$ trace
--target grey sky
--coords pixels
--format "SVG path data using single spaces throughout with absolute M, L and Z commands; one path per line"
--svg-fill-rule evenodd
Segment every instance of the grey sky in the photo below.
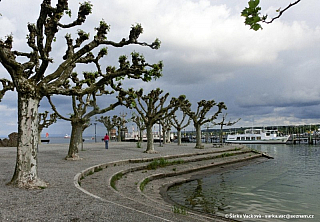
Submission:
M 93 14 L 89 16 L 85 25 L 81 28 L 93 35 L 94 29 L 102 18 L 112 27 L 108 36 L 110 40 L 119 41 L 122 37 L 127 37 L 132 24 L 141 23 L 145 31 L 139 40 L 151 42 L 158 37 L 162 42 L 160 50 L 155 50 L 134 46 L 117 49 L 109 48 L 109 54 L 105 60 L 107 65 L 116 64 L 119 55 L 125 54 L 129 55 L 131 51 L 135 50 L 144 54 L 148 62 L 154 63 L 160 60 L 164 61 L 163 77 L 150 83 L 133 82 L 131 86 L 138 88 L 143 87 L 146 91 L 159 87 L 172 96 L 183 94 L 194 104 L 202 99 L 224 101 L 228 108 L 228 117 L 232 120 L 243 118 L 236 126 L 300 124 L 319 123 L 320 97 L 320 81 L 318 77 L 320 68 L 320 34 L 318 1 L 314 0 L 302 1 L 283 15 L 280 19 L 269 25 L 264 25 L 262 31 L 254 32 L 244 25 L 244 19 L 240 15 L 241 10 L 247 5 L 247 0 L 129 0 L 120 0 L 114 1 L 94 0 Z M 0 3 L 1 14 L 0 21 L 0 38 L 12 33 L 14 37 L 14 48 L 21 51 L 28 50 L 25 43 L 25 37 L 27 33 L 27 22 L 34 23 L 39 11 L 40 0 L 5 0 Z M 17 130 L 17 113 L 15 93 L 8 93 L 0 104 L 1 121 L 0 135 L 5 135 Z M 291 1 L 261 0 L 263 11 L 271 15 L 275 15 L 275 10 L 280 7 L 284 8 Z M 64 35 L 58 36 L 52 55 L 55 60 L 53 67 L 58 64 L 66 48 Z M 50 133 L 70 133 L 70 123 L 60 122 L 46 130 Z M 70 113 L 70 106 L 65 98 L 56 99 L 62 113 Z M 69 2 L 74 18 L 77 12 L 78 1 Z M 0 77 L 8 77 L 4 69 L 0 66 Z M 86 134 L 92 134 L 94 127 L 90 127 Z M 44 100 L 40 109 L 48 107 Z M 112 115 L 123 111 L 117 108 Z M 62 127 L 66 132 L 61 132 Z M 101 105 L 108 101 L 102 101 Z

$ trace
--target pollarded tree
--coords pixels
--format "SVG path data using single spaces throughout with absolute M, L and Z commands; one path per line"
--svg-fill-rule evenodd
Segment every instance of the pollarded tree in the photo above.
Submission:
M 96 120 L 98 121 L 102 123 L 103 123 L 106 128 L 109 135 L 110 135 L 111 130 L 114 129 L 115 126 L 118 130 L 117 140 L 120 141 L 121 141 L 121 128 L 122 130 L 127 121 L 123 118 L 119 116 L 115 115 L 111 118 L 111 116 L 101 116 L 100 119 Z
M 123 116 L 119 116 L 115 115 L 112 117 L 112 121 L 114 126 L 117 127 L 118 130 L 117 141 L 121 142 L 121 133 L 124 128 L 125 128 L 125 125 L 127 122 L 128 121 L 123 118 L 127 115 L 126 114 Z
M 146 95 L 143 95 L 143 89 L 139 90 L 135 95 L 136 99 L 135 100 L 127 99 L 125 104 L 129 107 L 131 107 L 135 109 L 141 117 L 146 127 L 147 131 L 147 146 L 146 153 L 155 153 L 154 146 L 153 132 L 152 131 L 153 125 L 161 119 L 165 118 L 172 115 L 178 108 L 179 104 L 185 102 L 185 96 L 183 95 L 179 96 L 179 98 L 172 98 L 169 103 L 170 104 L 165 104 L 169 94 L 169 92 L 162 96 L 161 95 L 163 91 L 158 88 L 157 89 L 150 91 L 150 93 Z
M 68 160 L 79 160 L 80 158 L 78 154 L 80 147 L 83 147 L 83 139 L 82 135 L 85 129 L 90 126 L 90 120 L 94 115 L 101 114 L 105 113 L 112 110 L 121 104 L 120 92 L 118 96 L 118 101 L 110 104 L 104 108 L 100 108 L 97 104 L 97 95 L 94 93 L 88 94 L 81 96 L 72 96 L 72 106 L 73 112 L 70 117 L 66 117 L 60 114 L 55 106 L 52 101 L 50 96 L 47 97 L 52 108 L 59 118 L 71 122 L 72 127 L 70 140 L 68 153 L 65 159 Z M 106 90 L 105 94 L 109 94 Z M 114 94 L 111 91 L 110 94 Z
M 55 113 L 50 114 L 49 119 L 48 116 L 49 112 L 47 111 L 43 112 L 45 113 L 39 113 L 39 117 L 38 115 L 39 120 L 38 133 L 39 145 L 41 142 L 41 133 L 44 128 L 48 128 L 51 125 L 56 122 L 57 116 Z
M 144 81 L 149 81 L 154 77 L 161 77 L 162 63 L 154 64 L 148 64 L 145 60 L 143 56 L 136 52 L 131 54 L 131 63 L 126 56 L 119 57 L 119 67 L 108 66 L 104 72 L 100 64 L 100 60 L 107 54 L 107 48 L 99 48 L 104 46 L 119 47 L 123 47 L 127 45 L 134 44 L 142 46 L 147 46 L 153 49 L 158 49 L 161 41 L 157 40 L 151 44 L 138 41 L 138 39 L 143 30 L 140 24 L 132 26 L 128 39 L 124 38 L 117 42 L 108 40 L 106 36 L 111 27 L 102 20 L 96 29 L 96 33 L 91 41 L 89 35 L 77 27 L 81 25 L 85 22 L 87 17 L 92 11 L 92 6 L 90 2 L 85 2 L 80 5 L 76 19 L 68 24 L 62 24 L 61 19 L 67 14 L 71 15 L 67 0 L 58 0 L 56 6 L 52 6 L 51 0 L 43 0 L 38 19 L 34 24 L 30 23 L 28 25 L 27 45 L 30 49 L 29 52 L 22 52 L 13 49 L 13 35 L 8 35 L 4 40 L 0 40 L 0 62 L 9 73 L 11 80 L 4 80 L 5 85 L 11 90 L 13 85 L 18 95 L 18 140 L 16 168 L 10 184 L 26 188 L 31 188 L 46 187 L 47 183 L 41 180 L 38 176 L 37 154 L 38 134 L 38 109 L 40 101 L 44 96 L 48 96 L 56 94 L 81 96 L 102 90 L 112 79 L 127 78 L 141 79 Z M 68 83 L 80 77 L 76 77 L 72 76 L 73 70 L 80 64 L 90 64 L 95 65 L 98 75 L 97 81 L 91 85 L 85 84 L 86 79 L 83 80 L 82 88 Z M 74 42 L 70 34 L 66 34 L 66 55 L 58 55 L 57 61 L 62 57 L 64 61 L 51 67 L 53 61 L 51 50 L 58 34 L 63 32 L 63 30 L 73 28 L 78 30 L 78 36 Z M 92 52 L 97 52 L 96 57 Z
M 139 138 L 138 145 L 140 148 L 142 141 L 143 143 L 143 132 L 146 128 L 146 127 L 141 117 L 138 115 L 134 113 L 133 113 L 131 118 L 130 120 L 134 122 L 137 126 L 139 133 Z
M 110 135 L 111 130 L 115 127 L 115 126 L 111 118 L 111 116 L 100 116 L 100 118 L 96 120 L 99 122 L 103 123 L 107 130 L 108 135 Z
M 181 145 L 181 131 L 190 124 L 190 116 L 186 122 L 185 121 L 187 116 L 188 115 L 184 112 L 183 111 L 182 118 L 179 122 L 179 120 L 176 115 L 173 115 L 173 118 L 171 120 L 171 124 L 177 131 L 177 137 L 178 143 L 176 144 Z
M 230 119 L 228 122 L 225 122 L 227 116 L 227 112 L 226 114 L 224 114 L 223 113 L 221 122 L 215 123 L 217 122 L 213 122 L 214 125 L 220 125 L 220 143 L 223 144 L 223 126 L 231 126 L 235 124 L 239 121 L 240 121 L 241 118 L 240 118 L 237 120 L 232 122 Z
M 160 125 L 161 123 L 162 128 L 163 144 L 169 143 L 171 142 L 170 139 L 171 139 L 170 137 L 171 125 L 172 127 L 171 120 L 172 116 L 168 116 L 165 118 L 163 118 L 159 120 Z
M 191 111 L 191 104 L 190 102 L 181 107 L 181 108 L 193 121 L 194 126 L 196 130 L 196 144 L 195 148 L 201 149 L 205 147 L 202 145 L 201 136 L 201 126 L 207 123 L 211 122 L 216 119 L 218 115 L 222 112 L 222 109 L 227 109 L 227 108 L 223 102 L 218 103 L 218 104 L 213 100 L 205 101 L 207 100 L 200 100 L 202 101 L 198 102 L 198 106 L 196 112 Z M 215 114 L 208 118 L 206 117 L 207 113 L 216 105 L 218 109 Z

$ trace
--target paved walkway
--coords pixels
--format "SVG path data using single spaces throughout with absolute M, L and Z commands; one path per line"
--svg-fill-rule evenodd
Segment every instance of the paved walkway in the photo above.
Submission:
M 43 144 L 39 147 L 38 160 L 38 167 L 39 177 L 50 184 L 48 188 L 41 190 L 25 190 L 7 186 L 6 183 L 10 181 L 14 171 L 16 152 L 16 148 L 0 148 L 0 217 L 1 221 L 150 221 L 154 222 L 161 221 L 195 221 L 194 218 L 158 209 L 155 205 L 145 206 L 141 205 L 137 206 L 135 201 L 129 199 L 121 193 L 114 191 L 109 192 L 106 188 L 108 182 L 107 178 L 101 177 L 96 174 L 92 175 L 91 181 L 96 180 L 100 182 L 91 184 L 83 180 L 83 186 L 92 192 L 96 192 L 100 198 L 96 198 L 92 195 L 87 194 L 74 186 L 74 179 L 77 174 L 82 171 L 96 165 L 122 160 L 148 158 L 157 158 L 165 156 L 199 152 L 199 150 L 194 148 L 194 144 L 184 144 L 182 147 L 175 144 L 167 144 L 163 147 L 159 147 L 156 143 L 155 148 L 160 153 L 154 154 L 147 154 L 142 152 L 145 150 L 146 143 L 142 149 L 136 148 L 136 143 L 121 143 L 111 142 L 108 150 L 104 150 L 104 143 L 90 143 L 84 144 L 84 151 L 80 151 L 79 155 L 84 159 L 80 161 L 69 161 L 63 160 L 67 153 L 68 148 L 68 144 Z M 208 144 L 205 149 L 200 151 L 215 151 L 219 148 L 214 148 Z M 202 218 L 201 221 L 218 221 L 216 220 Z M 104 191 L 103 197 L 99 194 Z M 101 173 L 108 172 L 103 170 Z

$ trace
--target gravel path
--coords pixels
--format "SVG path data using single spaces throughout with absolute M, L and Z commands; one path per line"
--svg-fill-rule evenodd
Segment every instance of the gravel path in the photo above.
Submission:
M 155 148 L 160 153 L 154 154 L 149 154 L 143 153 L 146 143 L 142 149 L 136 148 L 136 143 L 123 143 L 111 142 L 108 150 L 104 150 L 104 143 L 96 143 L 84 144 L 85 151 L 80 151 L 79 155 L 84 159 L 80 161 L 69 161 L 63 160 L 67 153 L 68 148 L 68 144 L 43 144 L 39 146 L 38 161 L 38 167 L 39 177 L 49 183 L 49 187 L 42 190 L 25 190 L 6 185 L 10 180 L 13 174 L 14 170 L 16 154 L 16 148 L 0 148 L 0 217 L 1 221 L 150 221 L 154 222 L 161 221 L 181 221 L 178 215 L 172 215 L 168 217 L 168 213 L 156 212 L 140 210 L 135 209 L 133 203 L 125 205 L 118 204 L 116 201 L 107 201 L 95 198 L 83 192 L 75 187 L 74 182 L 75 175 L 88 168 L 99 164 L 128 159 L 160 157 L 168 155 L 174 155 L 186 153 L 195 153 L 200 151 L 194 148 L 194 144 L 186 144 L 182 146 L 178 146 L 175 144 L 167 144 L 163 147 L 159 147 L 156 143 Z M 212 148 L 212 144 L 206 144 L 205 151 L 214 150 L 219 150 L 219 148 Z M 102 190 L 106 188 L 99 186 L 90 188 L 94 190 Z M 122 198 L 120 196 L 112 198 Z M 182 221 L 188 221 L 186 218 Z

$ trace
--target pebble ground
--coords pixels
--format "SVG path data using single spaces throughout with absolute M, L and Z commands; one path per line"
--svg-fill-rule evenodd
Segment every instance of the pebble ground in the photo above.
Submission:
M 104 143 L 84 143 L 84 151 L 79 151 L 79 156 L 84 159 L 77 161 L 68 161 L 64 160 L 68 150 L 68 144 L 43 144 L 39 146 L 38 161 L 38 172 L 40 178 L 49 183 L 48 188 L 39 190 L 26 190 L 6 185 L 10 180 L 14 172 L 16 153 L 16 148 L 11 147 L 5 148 L 0 148 L 0 217 L 1 221 L 120 221 L 150 221 L 155 222 L 160 221 L 223 221 L 225 220 L 200 218 L 198 220 L 193 217 L 176 214 L 163 210 L 159 210 L 156 203 L 145 207 L 137 206 L 135 201 L 127 198 L 123 193 L 111 191 L 109 192 L 106 188 L 108 180 L 102 176 L 92 175 L 91 180 L 96 180 L 100 182 L 88 184 L 83 181 L 83 189 L 85 188 L 93 193 L 100 194 L 104 191 L 103 198 L 97 198 L 84 192 L 80 189 L 76 188 L 74 181 L 75 176 L 84 170 L 96 165 L 117 161 L 130 159 L 155 158 L 172 155 L 177 155 L 187 153 L 196 153 L 200 150 L 194 148 L 194 144 L 183 144 L 181 147 L 176 144 L 166 144 L 161 147 L 155 143 L 155 150 L 159 152 L 155 154 L 147 154 L 142 152 L 145 150 L 146 143 L 142 148 L 136 148 L 136 143 L 118 142 L 110 142 L 108 150 L 104 149 Z M 200 151 L 214 151 L 227 148 L 213 148 L 211 144 L 205 144 L 205 149 Z

